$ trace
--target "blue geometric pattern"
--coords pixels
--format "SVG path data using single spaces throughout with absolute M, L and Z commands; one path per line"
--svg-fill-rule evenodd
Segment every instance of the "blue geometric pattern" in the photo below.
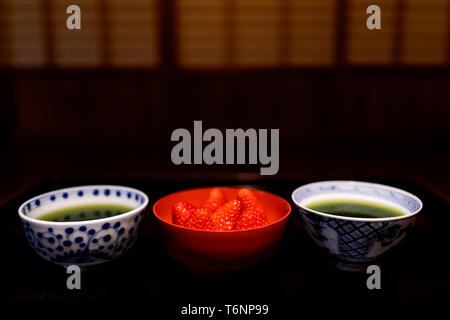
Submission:
M 374 235 L 385 227 L 386 223 L 381 223 L 378 227 L 366 222 L 353 222 L 345 220 L 331 220 L 326 224 L 339 234 L 339 246 L 340 256 L 353 258 L 367 255 L 374 243 L 376 238 Z
M 403 237 L 411 230 L 415 217 L 402 220 L 399 222 L 392 221 L 388 222 L 363 222 L 338 219 L 319 216 L 299 208 L 302 217 L 305 222 L 313 227 L 314 231 L 308 230 L 315 241 L 322 247 L 326 247 L 328 227 L 337 233 L 337 244 L 338 252 L 329 251 L 329 253 L 342 260 L 354 262 L 364 262 L 373 260 L 373 256 L 367 257 L 375 245 L 378 241 L 381 247 L 389 247 L 394 241 Z
M 411 229 L 422 206 L 421 201 L 413 195 L 398 189 L 378 184 L 349 181 L 325 181 L 306 185 L 294 190 L 292 197 L 297 206 L 306 226 L 307 231 L 318 245 L 340 260 L 358 264 L 374 260 L 398 243 Z M 384 219 L 359 220 L 348 217 L 335 217 L 318 214 L 301 205 L 304 200 L 313 196 L 334 193 L 355 195 L 356 200 L 359 194 L 393 202 L 408 210 L 409 214 L 399 217 Z

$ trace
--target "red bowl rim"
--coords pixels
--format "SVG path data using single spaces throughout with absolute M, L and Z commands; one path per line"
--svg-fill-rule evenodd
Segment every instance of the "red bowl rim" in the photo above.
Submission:
M 210 189 L 216 187 L 221 188 L 236 189 L 240 189 L 243 187 L 235 186 L 212 186 L 210 187 L 203 187 L 187 189 L 174 192 L 166 195 L 157 200 L 154 204 L 152 208 L 153 213 L 159 221 L 163 222 L 171 226 L 178 228 L 195 232 L 199 232 L 219 234 L 227 233 L 250 232 L 263 229 L 268 228 L 288 218 L 292 210 L 292 208 L 289 202 L 283 198 L 277 195 L 267 191 L 253 188 L 249 188 L 260 192 L 267 193 L 277 198 L 286 204 L 288 209 L 286 214 L 285 214 L 280 218 L 266 225 L 250 229 L 242 230 L 228 230 L 224 231 L 206 230 L 193 229 L 178 225 L 164 219 L 157 214 L 156 210 L 156 206 L 166 197 L 179 193 L 187 191 L 199 190 L 204 189 Z

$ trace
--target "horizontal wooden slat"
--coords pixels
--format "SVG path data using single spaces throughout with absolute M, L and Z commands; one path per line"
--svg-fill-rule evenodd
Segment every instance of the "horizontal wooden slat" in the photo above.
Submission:
M 336 18 L 336 1 L 332 0 L 325 0 L 321 1 L 311 0 L 291 0 L 288 9 L 288 37 L 289 47 L 287 64 L 294 66 L 321 65 L 330 65 L 334 63 L 335 52 Z
M 39 67 L 43 66 L 47 63 L 44 25 L 43 20 L 44 15 L 43 10 L 43 5 L 41 0 L 4 0 L 4 7 L 7 11 L 4 22 L 6 28 L 5 33 L 5 39 L 9 39 L 5 50 L 9 51 L 8 60 L 8 64 L 17 67 Z
M 235 0 L 235 14 L 234 18 L 235 32 L 235 51 L 233 64 L 240 67 L 252 67 L 254 66 L 271 67 L 281 66 L 280 46 L 281 36 L 281 5 L 280 1 L 274 0 Z
M 177 0 L 175 8 L 175 15 L 177 59 L 179 64 L 184 67 L 224 67 L 226 64 L 226 38 L 225 21 L 226 13 L 225 6 L 227 0 Z
M 52 34 L 54 53 L 55 65 L 63 67 L 70 66 L 99 66 L 103 63 L 102 59 L 100 9 L 100 0 L 77 0 L 76 4 L 81 8 L 81 15 L 82 19 L 81 30 L 68 30 L 66 26 L 66 20 L 68 16 L 65 9 L 74 2 L 70 0 L 50 0 Z
M 118 66 L 154 66 L 159 62 L 158 35 L 158 16 L 156 0 L 107 0 L 105 3 L 107 11 L 109 48 L 110 60 L 111 65 Z
M 401 61 L 406 64 L 418 65 L 438 65 L 448 63 L 447 56 L 448 44 L 449 8 L 450 4 L 448 0 L 407 0 L 405 7 L 405 23 L 403 32 L 404 36 L 402 51 Z
M 333 65 L 337 56 L 344 54 L 344 62 L 350 65 L 391 65 L 398 63 L 409 65 L 449 65 L 450 0 L 347 0 L 344 5 L 345 13 L 340 18 L 336 0 L 97 0 L 79 0 L 75 3 L 82 8 L 82 30 L 71 31 L 66 29 L 66 7 L 75 2 L 68 0 L 2 0 L 0 7 L 0 65 L 20 67 L 55 65 L 59 67 L 135 66 L 154 67 L 161 61 L 160 47 L 173 49 L 174 64 L 187 68 L 206 67 L 223 68 L 327 66 Z M 366 26 L 366 8 L 373 4 L 379 5 L 382 11 L 382 30 L 368 30 Z M 173 14 L 166 14 L 165 18 L 173 18 L 168 24 L 160 20 L 161 7 L 174 9 Z M 175 28 L 163 34 L 174 34 L 173 38 L 161 37 L 160 24 Z M 343 35 L 337 35 L 339 21 L 344 22 Z M 172 1 L 173 5 L 161 5 L 161 1 Z M 344 46 L 338 46 L 337 39 L 343 39 Z
M 347 53 L 347 61 L 351 64 L 389 64 L 393 62 L 394 56 L 395 27 L 396 25 L 396 9 L 398 0 L 350 0 L 349 5 L 347 31 L 348 38 Z M 369 30 L 366 26 L 366 21 L 369 16 L 366 12 L 367 7 L 374 4 L 381 8 L 381 30 Z

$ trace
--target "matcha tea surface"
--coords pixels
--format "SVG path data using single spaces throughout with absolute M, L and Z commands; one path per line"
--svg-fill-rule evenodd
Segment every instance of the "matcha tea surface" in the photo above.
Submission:
M 343 199 L 328 199 L 326 200 L 319 200 L 306 205 L 307 208 L 324 213 L 341 216 L 361 218 L 382 218 L 402 216 L 406 214 L 398 209 L 390 206 L 370 201 Z
M 63 208 L 46 213 L 38 217 L 39 220 L 51 221 L 56 222 L 79 221 L 94 220 L 113 216 L 125 213 L 134 209 L 127 206 L 115 204 L 88 204 L 86 205 L 74 206 Z

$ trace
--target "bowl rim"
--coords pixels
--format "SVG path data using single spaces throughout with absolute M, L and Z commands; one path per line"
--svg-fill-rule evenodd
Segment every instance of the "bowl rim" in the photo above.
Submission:
M 223 231 L 209 230 L 202 230 L 189 228 L 175 224 L 160 217 L 156 212 L 156 206 L 165 198 L 172 195 L 183 192 L 196 190 L 207 189 L 215 188 L 216 187 L 221 188 L 236 189 L 240 189 L 244 187 L 236 186 L 210 186 L 208 187 L 202 187 L 186 189 L 173 192 L 162 197 L 157 200 L 154 204 L 152 208 L 153 213 L 156 218 L 160 221 L 169 225 L 183 230 L 187 230 L 195 232 L 211 233 L 218 234 L 222 234 L 226 233 L 229 234 L 243 232 L 250 232 L 267 228 L 280 222 L 288 218 L 292 211 L 292 207 L 288 201 L 280 196 L 273 193 L 264 190 L 252 188 L 247 188 L 261 192 L 267 193 L 279 199 L 286 204 L 288 209 L 286 213 L 280 218 L 266 225 L 250 229 L 240 230 L 227 230 Z
M 93 224 L 108 222 L 117 220 L 131 216 L 141 211 L 147 207 L 149 200 L 147 194 L 140 190 L 131 187 L 119 185 L 80 185 L 82 186 L 77 186 L 53 190 L 45 193 L 40 194 L 27 200 L 21 204 L 18 210 L 18 213 L 21 219 L 35 224 L 49 226 L 63 226 L 61 227 L 67 226 Z M 56 192 L 72 191 L 75 189 L 82 189 L 85 188 L 120 188 L 135 192 L 140 194 L 144 198 L 144 202 L 137 207 L 130 211 L 117 215 L 109 217 L 91 220 L 71 221 L 57 222 L 53 221 L 41 220 L 36 218 L 32 218 L 22 213 L 22 209 L 30 202 L 32 202 L 44 196 L 50 195 Z
M 423 203 L 418 197 L 411 193 L 401 189 L 383 184 L 370 182 L 350 180 L 324 180 L 326 181 L 321 181 L 309 183 L 296 188 L 291 195 L 292 200 L 296 206 L 306 211 L 311 212 L 317 215 L 329 218 L 345 220 L 349 221 L 362 222 L 383 222 L 396 221 L 410 218 L 417 215 L 423 208 Z M 386 189 L 402 193 L 412 198 L 417 201 L 420 205 L 418 209 L 411 213 L 400 216 L 381 218 L 362 218 L 342 216 L 325 213 L 307 208 L 306 206 L 302 205 L 295 200 L 294 195 L 301 189 L 309 186 L 323 184 L 327 184 L 329 183 L 352 184 L 356 184 L 370 186 L 375 186 L 382 187 Z

